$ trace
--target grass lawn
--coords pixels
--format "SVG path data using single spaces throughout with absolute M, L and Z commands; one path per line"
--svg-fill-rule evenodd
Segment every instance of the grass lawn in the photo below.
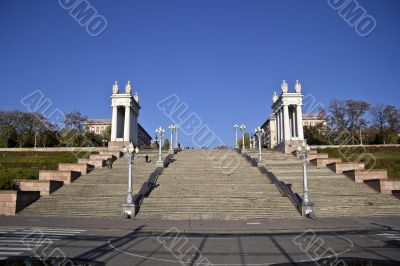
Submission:
M 351 148 L 345 147 L 347 148 L 334 148 L 318 149 L 318 152 L 323 153 L 328 153 L 330 157 L 339 157 L 346 161 L 354 162 L 355 161 L 360 161 L 365 163 L 367 169 L 387 169 L 389 178 L 400 178 L 400 147 L 357 147 Z
M 57 170 L 58 166 L 58 163 L 70 163 L 77 162 L 78 158 L 87 158 L 90 154 L 82 153 L 77 154 L 69 152 L 0 152 L 0 189 L 13 189 L 13 179 L 37 179 L 39 174 L 39 170 Z

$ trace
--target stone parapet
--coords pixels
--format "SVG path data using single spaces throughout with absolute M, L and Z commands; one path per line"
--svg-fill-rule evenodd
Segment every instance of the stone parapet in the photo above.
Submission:
M 314 159 L 311 159 L 310 162 L 315 165 L 318 167 L 316 168 L 321 168 L 325 167 L 329 164 L 333 163 L 337 163 L 342 162 L 342 159 L 338 158 L 318 158 Z
M 387 170 L 383 169 L 370 169 L 366 170 L 352 170 L 344 171 L 343 174 L 344 174 L 351 179 L 357 183 L 362 183 L 366 180 L 381 179 L 388 179 L 388 177 Z
M 369 186 L 382 194 L 392 194 L 393 192 L 397 193 L 397 191 L 400 191 L 400 180 L 376 179 L 372 180 L 365 180 L 364 183 L 365 183 Z
M 101 168 L 105 166 L 106 166 L 106 160 L 102 159 L 78 159 L 78 163 L 86 164 L 91 165 L 96 168 Z
M 39 172 L 39 180 L 48 180 L 61 181 L 65 184 L 70 184 L 82 174 L 79 172 L 67 170 L 42 170 L 40 171 Z
M 328 164 L 327 163 L 327 167 L 336 173 L 343 173 L 344 171 L 355 170 L 360 170 L 365 168 L 365 167 L 364 163 L 343 162 L 342 162 L 336 162 Z
M 301 145 L 304 141 L 302 140 L 285 140 L 277 145 L 276 149 L 286 154 L 290 154 L 297 150 L 297 147 Z
M 63 171 L 72 171 L 79 172 L 83 175 L 85 175 L 89 173 L 89 168 L 87 164 L 85 163 L 59 163 L 58 166 L 58 170 Z
M 6 216 L 10 216 L 14 215 L 35 201 L 40 197 L 40 191 L 21 191 L 5 190 L 0 192 L 0 215 Z
M 63 182 L 59 181 L 51 180 L 17 180 L 18 190 L 23 191 L 38 191 L 40 192 L 40 196 L 47 196 L 49 195 L 58 189 L 63 185 Z

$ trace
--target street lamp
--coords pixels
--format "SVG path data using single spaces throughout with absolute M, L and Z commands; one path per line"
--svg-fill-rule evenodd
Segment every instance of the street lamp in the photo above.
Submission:
M 175 148 L 177 149 L 179 148 L 178 143 L 178 133 L 179 125 L 177 124 L 174 126 L 175 130 Z
M 246 154 L 247 152 L 245 146 L 245 132 L 246 126 L 243 124 L 239 127 L 242 132 L 242 147 L 241 152 L 242 154 Z
M 302 211 L 302 215 L 304 216 L 313 217 L 315 214 L 314 208 L 314 204 L 310 202 L 308 191 L 307 168 L 307 163 L 310 150 L 310 148 L 304 141 L 297 149 L 299 153 L 301 161 L 302 159 L 303 169 L 303 192 Z
M 173 143 L 173 134 L 175 127 L 175 126 L 171 124 L 168 128 L 170 132 L 170 141 L 168 153 L 170 154 L 174 154 Z
M 258 166 L 262 166 L 264 163 L 264 161 L 262 157 L 262 151 L 261 146 L 262 138 L 264 134 L 265 133 L 263 128 L 258 127 L 255 129 L 255 133 L 257 137 L 258 146 L 259 150 L 259 152 L 258 163 L 257 161 Z
M 235 149 L 239 148 L 238 141 L 238 131 L 239 125 L 235 124 L 233 127 L 235 131 Z
M 162 139 L 165 132 L 165 130 L 160 126 L 157 130 L 156 128 L 156 132 L 159 145 L 159 149 L 158 160 L 156 162 L 156 166 L 159 167 L 163 167 L 164 165 L 162 158 L 162 150 L 161 152 L 162 146 Z
M 124 157 L 128 160 L 129 169 L 128 167 L 128 186 L 127 199 L 125 204 L 123 204 L 123 214 L 128 218 L 132 217 L 134 213 L 135 209 L 133 202 L 132 191 L 132 164 L 134 153 L 139 153 L 139 151 L 138 147 L 134 148 L 133 144 L 131 142 L 128 147 L 124 146 L 122 152 L 124 153 Z

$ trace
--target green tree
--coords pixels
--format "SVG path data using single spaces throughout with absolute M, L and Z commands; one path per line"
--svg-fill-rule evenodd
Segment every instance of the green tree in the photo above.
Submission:
M 75 110 L 71 112 L 66 114 L 65 116 L 64 125 L 67 130 L 73 129 L 79 132 L 83 133 L 84 131 L 84 124 L 87 120 L 88 118 L 87 116 L 80 113 L 80 111 Z
M 395 132 L 399 132 L 400 130 L 400 111 L 394 106 L 390 105 L 386 105 L 385 109 L 384 110 L 385 116 L 384 116 L 386 120 L 388 128 L 392 131 Z
M 93 146 L 98 147 L 103 146 L 103 136 L 95 133 L 93 132 L 88 132 L 84 133 L 84 136 L 87 141 L 93 145 L 90 146 Z
M 304 126 L 304 137 L 307 141 L 307 144 L 312 145 L 324 145 L 329 144 L 326 137 L 326 127 L 322 124 L 324 123 L 320 123 L 314 126 Z
M 94 144 L 90 142 L 90 139 L 85 138 L 84 131 L 84 124 L 87 120 L 87 116 L 80 113 L 80 111 L 74 110 L 74 111 L 66 114 L 64 122 L 64 128 L 59 131 L 58 137 L 62 146 L 73 147 L 90 146 L 94 146 Z
M 246 148 L 250 148 L 250 137 L 248 133 L 245 133 L 244 137 L 245 147 Z M 238 145 L 241 149 L 242 148 L 242 144 L 243 140 L 241 137 L 239 140 L 238 138 Z
M 111 139 L 111 126 L 107 126 L 104 131 L 104 138 L 108 143 Z
M 360 128 L 365 126 L 368 123 L 364 117 L 366 113 L 369 109 L 369 104 L 363 101 L 353 100 L 347 100 L 343 101 L 337 100 L 332 100 L 329 105 L 328 110 L 328 122 L 331 129 L 330 136 L 335 136 L 335 138 L 330 140 L 335 144 L 349 144 L 342 142 L 348 141 L 350 136 L 352 144 L 354 144 L 354 140 L 358 139 L 360 142 L 358 133 Z
M 163 150 L 168 150 L 170 145 L 170 143 L 168 139 L 165 139 L 162 147 Z
M 377 104 L 370 108 L 370 113 L 372 117 L 373 126 L 380 130 L 376 136 L 375 142 L 379 144 L 392 143 L 398 143 L 398 133 L 400 129 L 400 112 L 395 106 L 381 104 Z
M 379 133 L 377 134 L 376 135 L 375 142 L 380 144 L 385 143 L 385 133 L 384 131 L 386 122 L 385 111 L 385 106 L 382 104 L 376 104 L 370 108 L 370 113 L 372 117 L 373 126 L 379 129 Z

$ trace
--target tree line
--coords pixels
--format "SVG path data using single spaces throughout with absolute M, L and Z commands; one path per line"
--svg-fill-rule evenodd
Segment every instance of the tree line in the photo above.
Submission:
M 62 125 L 58 126 L 51 123 L 46 117 L 39 113 L 24 112 L 16 110 L 14 111 L 0 111 L 0 148 L 12 148 L 16 147 L 20 148 L 29 147 L 73 147 L 96 146 L 103 146 L 110 138 L 110 127 L 105 131 L 104 135 L 100 135 L 90 132 L 86 132 L 84 123 L 87 121 L 88 117 L 82 114 L 78 111 L 73 111 L 69 113 L 65 114 L 65 119 Z
M 372 105 L 364 101 L 356 100 L 332 100 L 327 107 L 319 109 L 319 117 L 327 123 L 320 123 L 314 126 L 304 126 L 304 137 L 310 145 L 348 145 L 371 144 L 400 144 L 399 132 L 400 130 L 400 110 L 392 105 L 378 104 Z

